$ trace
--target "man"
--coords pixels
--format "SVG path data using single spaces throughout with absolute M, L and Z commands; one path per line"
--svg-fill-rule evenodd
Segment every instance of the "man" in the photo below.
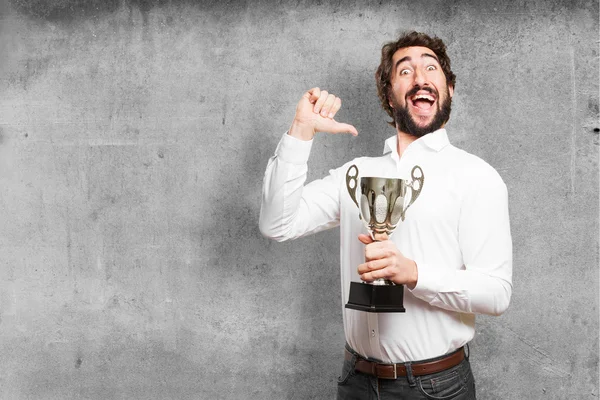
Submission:
M 381 63 L 376 73 L 378 92 L 384 109 L 393 119 L 396 135 L 386 140 L 383 156 L 358 158 L 330 172 L 329 176 L 305 185 L 308 155 L 316 132 L 359 134 L 353 126 L 335 121 L 334 117 L 341 105 L 340 99 L 318 88 L 307 91 L 298 103 L 294 120 L 268 164 L 264 182 L 260 226 L 262 234 L 278 241 L 300 237 L 340 225 L 342 296 L 343 305 L 347 302 L 350 282 L 361 279 L 367 283 L 381 277 L 406 286 L 404 298 L 405 313 L 371 313 L 344 308 L 343 317 L 346 340 L 345 360 L 338 386 L 338 399 L 398 398 L 403 399 L 475 399 L 475 386 L 465 348 L 474 335 L 475 314 L 500 315 L 507 309 L 512 291 L 512 251 L 506 186 L 495 170 L 482 160 L 451 145 L 443 125 L 449 120 L 455 80 L 445 46 L 439 38 L 411 31 L 383 47 Z M 346 172 L 351 164 L 356 164 L 362 176 L 382 176 L 408 179 L 413 166 L 420 165 L 425 179 L 420 194 L 388 240 L 373 242 L 358 217 L 358 211 L 346 189 Z

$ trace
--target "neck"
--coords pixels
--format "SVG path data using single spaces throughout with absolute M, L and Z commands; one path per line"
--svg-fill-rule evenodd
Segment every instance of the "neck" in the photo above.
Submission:
M 413 142 L 419 138 L 402 131 L 397 128 L 397 138 L 398 136 L 397 144 L 398 142 L 397 149 L 399 157 L 402 157 L 402 155 L 408 146 Z M 445 123 L 438 128 L 441 129 L 445 127 Z M 435 132 L 436 130 L 430 132 Z

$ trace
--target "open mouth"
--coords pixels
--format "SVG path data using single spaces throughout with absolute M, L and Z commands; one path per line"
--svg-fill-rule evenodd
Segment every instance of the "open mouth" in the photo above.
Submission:
M 428 92 L 420 91 L 418 93 L 410 97 L 410 101 L 411 101 L 413 106 L 423 111 L 429 111 L 433 106 L 436 100 L 436 96 Z
M 416 89 L 411 93 L 409 93 L 408 98 L 412 106 L 416 108 L 418 112 L 422 112 L 427 113 L 433 110 L 433 107 L 437 99 L 436 93 L 428 88 L 426 89 Z

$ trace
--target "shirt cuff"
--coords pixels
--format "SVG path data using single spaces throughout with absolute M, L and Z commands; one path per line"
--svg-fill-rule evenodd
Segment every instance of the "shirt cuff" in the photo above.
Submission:
M 291 136 L 286 132 L 283 136 L 278 145 L 275 154 L 284 161 L 292 164 L 303 165 L 307 163 L 309 158 L 310 153 L 314 139 L 307 141 L 301 140 Z
M 432 302 L 439 292 L 441 288 L 438 277 L 439 271 L 436 273 L 435 269 L 425 263 L 421 263 L 416 261 L 418 270 L 418 278 L 416 286 L 411 291 L 412 294 L 428 303 Z

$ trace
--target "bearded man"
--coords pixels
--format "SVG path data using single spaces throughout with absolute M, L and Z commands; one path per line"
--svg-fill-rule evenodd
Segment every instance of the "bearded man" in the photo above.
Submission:
M 309 89 L 300 99 L 292 125 L 283 137 L 268 164 L 264 180 L 260 224 L 262 234 L 277 241 L 298 238 L 340 225 L 342 302 L 346 305 L 350 283 L 359 279 L 368 282 L 383 278 L 406 287 L 404 298 L 405 313 L 373 313 L 344 308 L 343 315 L 346 343 L 344 363 L 338 386 L 338 399 L 475 399 L 475 386 L 466 348 L 475 335 L 475 314 L 500 315 L 508 308 L 512 290 L 512 246 L 509 221 L 507 188 L 498 173 L 483 160 L 451 145 L 444 127 L 450 116 L 455 77 L 442 39 L 411 31 L 383 46 L 381 63 L 376 72 L 377 87 L 382 106 L 392 119 L 396 134 L 385 141 L 383 156 L 357 158 L 334 170 L 324 178 L 305 185 L 308 159 L 315 132 L 359 134 L 354 126 L 336 121 L 334 117 L 341 105 L 341 99 L 318 88 Z M 390 238 L 374 242 L 357 216 L 358 211 L 346 188 L 346 174 L 350 165 L 356 165 L 362 176 L 408 177 L 412 168 L 419 165 L 426 179 L 418 198 Z

